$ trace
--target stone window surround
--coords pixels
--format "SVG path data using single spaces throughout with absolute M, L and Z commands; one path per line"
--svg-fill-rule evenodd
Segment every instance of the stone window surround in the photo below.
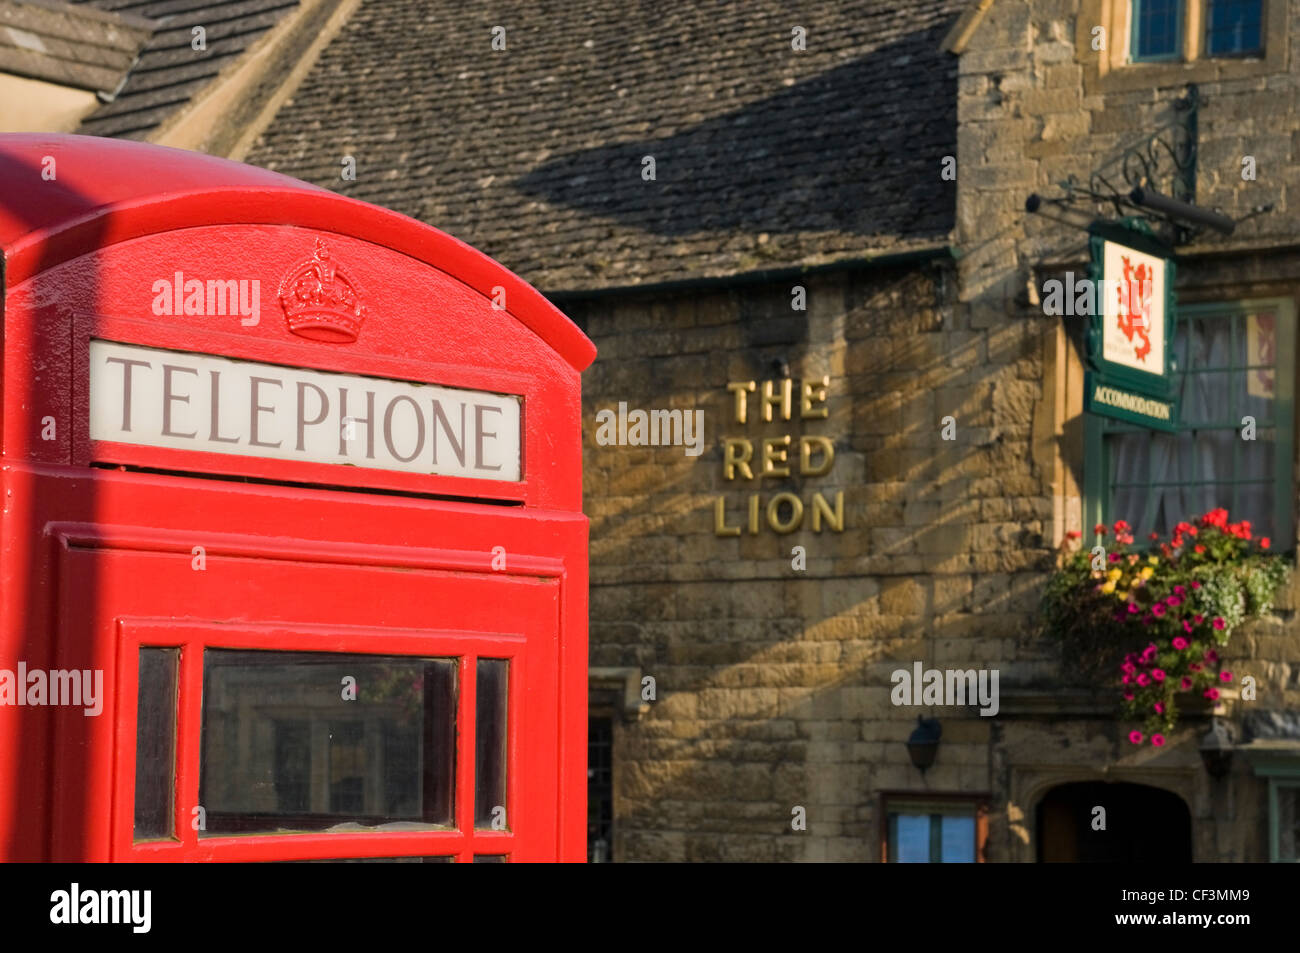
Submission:
M 1085 94 L 1179 87 L 1186 84 L 1250 78 L 1285 72 L 1289 37 L 1286 0 L 1263 0 L 1264 12 L 1262 31 L 1264 50 L 1262 57 L 1237 57 L 1205 58 L 1203 50 L 1206 7 L 1209 0 L 1185 0 L 1183 20 L 1183 58 L 1179 61 L 1129 63 L 1129 22 L 1132 0 L 1081 0 L 1076 26 L 1076 54 L 1082 67 Z M 1093 51 L 1092 31 L 1095 26 L 1105 27 L 1106 51 Z

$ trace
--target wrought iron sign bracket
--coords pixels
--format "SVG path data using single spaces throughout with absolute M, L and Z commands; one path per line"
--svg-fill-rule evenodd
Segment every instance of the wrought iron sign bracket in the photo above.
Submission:
M 1140 220 L 1171 248 L 1191 243 L 1208 228 L 1229 235 L 1238 224 L 1273 210 L 1273 203 L 1254 207 L 1246 216 L 1235 220 L 1216 209 L 1201 208 L 1195 204 L 1197 169 L 1199 90 L 1195 84 L 1188 84 L 1185 94 L 1174 102 L 1172 119 L 1089 174 L 1086 186 L 1072 175 L 1057 184 L 1064 194 L 1058 197 L 1029 196 L 1025 209 L 1075 228 L 1088 229 L 1109 213 L 1113 220 Z M 1057 214 L 1048 214 L 1043 206 L 1051 206 Z

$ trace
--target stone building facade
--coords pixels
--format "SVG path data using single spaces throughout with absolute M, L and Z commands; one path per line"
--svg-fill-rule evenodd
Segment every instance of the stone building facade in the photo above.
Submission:
M 1163 749 L 1130 746 L 1111 695 L 1080 691 L 1037 630 L 1037 607 L 1061 539 L 1117 517 L 1164 530 L 1170 510 L 1124 512 L 1113 450 L 1126 439 L 1083 411 L 1083 319 L 1044 314 L 1043 283 L 1087 268 L 1086 233 L 1025 209 L 1030 193 L 1059 198 L 1063 180 L 1094 188 L 1098 169 L 1125 194 L 1124 153 L 1170 126 L 1196 143 L 1192 200 L 1242 221 L 1227 238 L 1204 232 L 1178 245 L 1176 296 L 1188 329 L 1274 327 L 1271 390 L 1253 395 L 1271 418 L 1267 480 L 1202 479 L 1185 499 L 1245 501 L 1281 550 L 1295 552 L 1295 302 L 1300 265 L 1294 192 L 1300 184 L 1300 1 L 1228 4 L 1142 0 L 914 0 L 889 6 L 857 0 L 624 10 L 593 0 L 551 8 L 374 0 L 305 3 L 180 102 L 154 103 L 147 76 L 127 77 L 124 97 L 88 116 L 85 131 L 152 138 L 247 160 L 413 215 L 486 251 L 541 289 L 592 337 L 600 356 L 584 378 L 584 492 L 591 523 L 591 857 L 619 861 L 1135 860 L 1124 820 L 1103 840 L 1087 835 L 1093 805 L 1144 822 L 1152 857 L 1205 860 L 1295 859 L 1300 769 L 1300 650 L 1289 583 L 1274 615 L 1234 639 L 1229 666 L 1260 681 L 1256 702 L 1225 697 L 1218 717 L 1234 731 L 1231 773 L 1212 779 L 1197 748 L 1214 712 L 1192 712 Z M 893 704 L 893 674 L 921 668 L 998 672 L 998 708 Z M 920 771 L 907 749 L 921 715 L 942 727 L 933 765 Z M 1115 203 L 1083 202 L 1084 216 L 1117 217 Z M 704 423 L 699 454 L 688 445 L 687 419 Z M 1166 163 L 1145 184 L 1171 191 Z M 1154 488 L 1150 463 L 1128 475 Z M 159 30 L 146 51 L 172 42 Z

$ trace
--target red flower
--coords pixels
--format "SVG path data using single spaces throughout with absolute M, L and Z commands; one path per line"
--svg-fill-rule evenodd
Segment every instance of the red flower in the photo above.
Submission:
M 1151 532 L 1149 535 L 1149 539 L 1153 541 L 1159 539 L 1159 534 L 1156 532 Z
M 1117 534 L 1120 533 L 1126 532 L 1132 527 L 1126 521 L 1121 519 L 1116 521 L 1114 524 L 1114 529 Z
M 1261 537 L 1259 540 L 1260 547 L 1263 549 L 1269 549 L 1271 545 L 1270 537 Z
M 1066 537 L 1069 539 L 1080 539 L 1082 535 L 1081 531 L 1073 530 L 1067 532 Z
M 1205 546 L 1198 544 L 1194 547 L 1194 551 L 1198 554 L 1203 554 L 1205 551 Z

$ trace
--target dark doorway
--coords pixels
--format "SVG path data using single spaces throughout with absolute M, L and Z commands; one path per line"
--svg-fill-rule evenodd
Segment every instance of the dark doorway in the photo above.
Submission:
M 1190 812 L 1183 800 L 1170 792 L 1144 785 L 1129 783 L 1075 782 L 1054 787 L 1040 802 L 1037 811 L 1037 858 L 1039 862 L 1092 863 L 1191 863 L 1192 855 Z M 1096 807 L 1105 808 L 1105 830 L 1093 830 Z

